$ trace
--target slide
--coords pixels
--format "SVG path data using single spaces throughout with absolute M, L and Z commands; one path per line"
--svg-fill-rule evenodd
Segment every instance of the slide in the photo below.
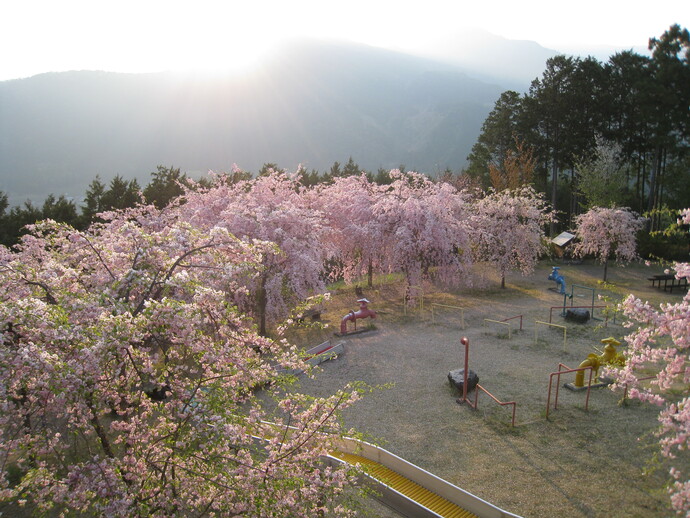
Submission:
M 332 461 L 345 462 L 354 465 L 360 465 L 364 470 L 369 483 L 375 487 L 381 501 L 404 516 L 412 517 L 485 518 L 520 518 L 519 516 L 503 510 L 467 492 L 383 449 L 364 442 L 352 439 L 343 439 L 331 456 Z

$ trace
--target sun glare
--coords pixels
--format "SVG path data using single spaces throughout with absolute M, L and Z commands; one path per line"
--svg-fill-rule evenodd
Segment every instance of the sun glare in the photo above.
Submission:
M 644 9 L 638 0 L 629 0 L 624 11 L 615 3 L 607 4 L 597 0 L 582 0 L 576 9 L 558 10 L 562 7 L 546 0 L 527 0 L 528 5 L 502 0 L 472 4 L 434 0 L 403 7 L 395 0 L 352 0 L 346 4 L 309 0 L 252 2 L 229 0 L 145 0 L 120 0 L 116 2 L 28 0 L 20 2 L 6 2 L 0 10 L 0 46 L 9 49 L 0 68 L 0 80 L 51 71 L 88 69 L 135 73 L 167 70 L 241 72 L 252 68 L 276 43 L 285 39 L 310 38 L 341 39 L 401 50 L 413 51 L 462 31 L 464 27 L 476 27 L 512 39 L 529 39 L 558 50 L 559 45 L 612 44 L 629 46 L 646 44 L 649 37 L 658 36 L 672 23 L 688 24 L 688 0 L 668 0 L 662 9 Z
M 166 69 L 168 70 L 209 74 L 220 73 L 240 73 L 247 72 L 257 65 L 269 50 L 270 46 L 249 41 L 235 41 L 230 38 L 226 41 L 216 42 L 209 44 L 199 43 L 190 45 L 168 56 Z
M 160 42 L 145 41 L 143 47 L 149 49 L 154 48 L 156 53 L 150 53 L 145 59 L 158 62 L 160 69 L 209 73 L 238 73 L 246 71 L 254 67 L 275 43 L 276 33 L 268 36 L 247 20 L 248 13 L 239 9 L 233 1 L 221 10 L 213 13 L 205 11 L 203 7 L 189 16 L 184 22 L 179 19 L 175 19 L 175 26 L 183 28 L 180 32 Z M 182 17 L 183 13 L 177 12 L 168 12 L 168 16 Z

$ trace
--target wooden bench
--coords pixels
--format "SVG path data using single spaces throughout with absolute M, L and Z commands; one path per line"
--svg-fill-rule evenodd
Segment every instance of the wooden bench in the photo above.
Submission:
M 651 281 L 653 288 L 657 282 L 660 289 L 662 287 L 661 283 L 663 282 L 663 287 L 664 291 L 669 291 L 672 293 L 674 288 L 679 289 L 688 289 L 688 279 L 686 278 L 677 279 L 674 274 L 659 274 L 648 278 L 649 281 Z

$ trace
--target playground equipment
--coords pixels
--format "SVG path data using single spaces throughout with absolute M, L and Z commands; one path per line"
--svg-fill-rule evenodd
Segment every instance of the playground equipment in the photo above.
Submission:
M 592 377 L 592 367 L 589 366 L 576 369 L 572 369 L 563 363 L 559 363 L 557 371 L 550 373 L 545 417 L 548 419 L 551 405 L 551 397 L 554 377 L 556 378 L 556 382 L 554 406 L 554 410 L 558 408 L 558 399 L 561 374 L 562 375 L 570 373 L 587 370 L 590 372 L 589 379 L 586 389 L 585 410 L 588 410 L 588 405 L 589 401 Z M 566 387 L 570 388 L 567 383 Z
M 563 333 L 563 348 L 565 349 L 567 342 L 567 327 L 562 325 L 554 324 L 550 322 L 535 321 L 535 335 L 534 344 L 538 343 L 539 337 L 538 339 L 539 331 L 539 325 L 546 326 L 550 328 L 561 329 Z
M 565 280 L 563 276 L 560 272 L 560 267 L 555 266 L 552 267 L 552 271 L 548 277 L 548 280 L 552 280 L 555 281 L 558 287 L 558 294 L 566 294 L 566 284 Z
M 378 499 L 404 516 L 426 518 L 446 517 L 451 518 L 519 518 L 519 516 L 497 507 L 401 458 L 386 450 L 364 442 L 352 439 L 342 439 L 337 446 L 337 450 L 330 453 L 328 461 L 338 461 L 361 466 L 365 471 L 365 480 L 374 487 Z
M 622 354 L 618 353 L 616 349 L 621 343 L 613 337 L 609 337 L 601 340 L 605 345 L 603 353 L 599 355 L 590 353 L 584 361 L 580 364 L 578 368 L 591 367 L 593 371 L 593 377 L 596 381 L 600 367 L 603 365 L 616 365 L 620 366 L 624 365 L 624 358 Z M 579 388 L 584 386 L 584 370 L 577 370 L 574 386 Z
M 468 379 L 471 371 L 469 369 L 469 341 L 467 337 L 461 337 L 461 343 L 465 349 L 464 362 L 463 381 L 462 396 L 456 400 L 456 403 L 461 404 L 467 403 L 472 409 L 477 410 L 478 406 L 478 400 L 479 392 L 483 392 L 489 396 L 495 402 L 501 406 L 512 406 L 512 426 L 515 427 L 516 401 L 502 402 L 478 383 L 476 385 L 474 392 L 474 402 L 470 401 L 466 394 L 469 392 Z
M 497 320 L 485 318 L 483 321 L 484 328 L 485 327 L 489 324 L 495 324 L 493 325 L 503 326 L 507 331 L 507 336 L 509 340 L 511 337 L 511 326 L 509 322 L 505 322 Z
M 563 293 L 564 297 L 562 317 L 566 315 L 567 308 L 566 307 L 567 299 L 570 298 L 570 309 L 586 309 L 591 308 L 591 312 L 590 315 L 592 319 L 601 320 L 594 316 L 594 312 L 596 296 L 596 289 L 591 287 L 574 284 L 571 287 L 570 294 Z M 588 306 L 574 306 L 575 290 L 576 288 L 587 291 L 591 292 L 591 304 Z
M 347 334 L 347 321 L 353 321 L 356 329 L 356 319 L 370 318 L 375 319 L 377 316 L 376 312 L 368 308 L 369 299 L 362 298 L 356 301 L 360 304 L 360 308 L 357 312 L 351 311 L 346 315 L 342 318 L 341 322 L 340 331 L 341 335 Z
M 431 320 L 432 324 L 435 324 L 437 319 L 437 315 L 439 312 L 439 308 L 441 308 L 455 312 L 458 312 L 460 316 L 460 325 L 462 329 L 465 329 L 466 325 L 465 326 L 464 307 L 449 305 L 437 303 L 431 303 Z
M 310 349 L 305 352 L 306 357 L 305 362 L 314 366 L 336 357 L 344 352 L 344 342 L 338 342 L 334 344 L 329 340 Z
M 599 367 L 604 364 L 613 365 L 623 365 L 624 360 L 622 355 L 616 352 L 615 347 L 621 343 L 613 337 L 609 337 L 600 341 L 606 344 L 604 351 L 601 355 L 590 354 L 587 359 L 582 362 L 579 367 L 573 369 L 562 363 L 559 363 L 558 370 L 550 374 L 546 409 L 546 417 L 548 420 L 551 403 L 552 386 L 554 378 L 556 378 L 556 384 L 554 405 L 554 409 L 558 409 L 558 399 L 560 380 L 561 376 L 567 374 L 576 372 L 576 379 L 575 383 L 566 383 L 564 387 L 573 391 L 579 391 L 586 390 L 585 410 L 588 410 L 590 391 L 592 387 L 601 387 L 609 384 L 608 380 L 595 384 L 591 383 L 596 379 Z M 586 384 L 584 382 L 585 371 L 589 371 L 588 380 Z
M 549 319 L 548 323 L 552 325 L 553 319 L 553 314 L 554 310 L 560 310 L 560 316 L 565 317 L 568 309 L 587 309 L 593 312 L 595 308 L 596 309 L 601 309 L 604 316 L 603 323 L 604 321 L 604 327 L 608 327 L 609 317 L 609 313 L 612 313 L 613 317 L 612 321 L 615 325 L 616 319 L 615 312 L 609 312 L 610 306 L 606 305 L 589 305 L 587 306 L 554 306 L 550 308 L 549 315 Z M 590 317 L 595 320 L 602 321 L 602 319 L 595 316 Z
M 550 308 L 549 323 L 552 323 L 553 311 L 559 309 L 562 317 L 566 317 L 568 310 L 589 310 L 589 317 L 595 320 L 604 321 L 606 326 L 608 326 L 609 316 L 611 312 L 614 324 L 616 321 L 616 313 L 608 311 L 610 306 L 603 304 L 594 304 L 598 297 L 596 288 L 574 284 L 571 285 L 570 293 L 563 292 L 563 302 L 562 306 L 554 306 Z M 582 290 L 591 293 L 591 302 L 586 305 L 574 305 L 574 299 L 577 297 L 585 297 L 578 292 Z M 596 316 L 594 309 L 604 310 L 600 313 L 602 313 L 603 318 Z M 570 299 L 570 305 L 568 305 L 568 299 Z M 575 292 L 577 288 L 578 293 Z
M 504 510 L 432 474 L 384 449 L 357 439 L 344 437 L 336 440 L 333 449 L 323 458 L 330 465 L 345 463 L 362 468 L 362 477 L 367 484 L 374 487 L 378 499 L 404 516 L 426 518 L 520 518 L 519 516 Z M 314 433 L 293 427 L 262 421 L 259 434 L 254 437 L 259 441 L 266 441 L 278 437 L 284 438 L 293 434 Z

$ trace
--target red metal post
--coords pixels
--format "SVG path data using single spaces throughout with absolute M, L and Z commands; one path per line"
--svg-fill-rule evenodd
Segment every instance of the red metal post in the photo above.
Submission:
M 503 320 L 502 321 L 502 322 L 506 322 L 510 320 L 512 320 L 518 318 L 520 319 L 520 329 L 522 332 L 523 326 L 523 315 L 518 315 L 516 316 L 507 318 Z
M 479 384 L 476 384 L 475 392 L 474 405 L 468 399 L 468 403 L 473 409 L 478 410 L 478 396 L 480 391 L 485 393 L 495 402 L 501 406 L 512 405 L 512 417 L 511 421 L 513 428 L 515 425 L 516 405 L 516 401 L 504 402 L 501 401 Z
M 465 346 L 464 370 L 463 381 L 463 393 L 462 397 L 455 401 L 459 404 L 467 403 L 472 408 L 476 410 L 478 406 L 478 397 L 480 390 L 484 392 L 492 398 L 497 403 L 502 406 L 508 405 L 512 405 L 513 408 L 512 413 L 512 426 L 515 426 L 516 402 L 513 401 L 509 402 L 502 402 L 480 385 L 478 383 L 475 388 L 475 393 L 474 404 L 469 400 L 467 398 L 467 391 L 469 371 L 469 341 L 467 337 L 461 337 L 461 344 Z
M 547 398 L 546 417 L 548 419 L 550 407 L 551 395 L 551 391 L 553 383 L 553 377 L 556 376 L 557 380 L 556 391 L 554 405 L 554 409 L 557 409 L 558 401 L 558 395 L 560 383 L 560 375 L 575 372 L 587 370 L 590 372 L 589 377 L 586 397 L 585 410 L 588 410 L 588 405 L 591 387 L 593 368 L 590 366 L 573 369 L 569 368 L 566 364 L 559 363 L 558 371 L 551 373 L 549 379 L 549 385 Z M 567 370 L 562 370 L 563 367 Z
M 463 388 L 463 392 L 462 401 L 463 403 L 467 401 L 467 395 L 468 373 L 468 369 L 469 341 L 467 337 L 461 337 L 461 344 L 465 345 L 464 365 Z

